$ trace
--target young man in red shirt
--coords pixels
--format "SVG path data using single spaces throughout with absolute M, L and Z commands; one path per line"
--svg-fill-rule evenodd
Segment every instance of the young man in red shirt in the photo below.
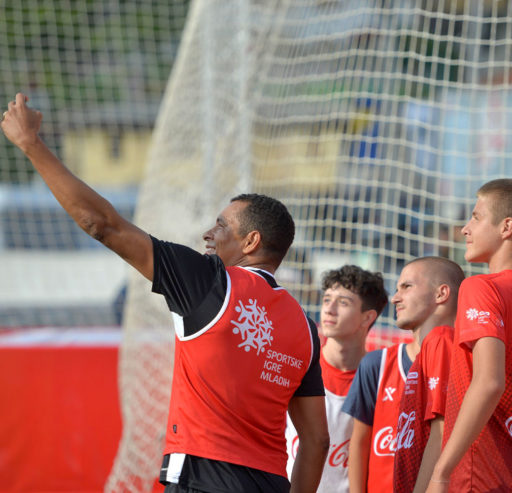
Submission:
M 455 328 L 454 344 L 446 407 L 445 426 L 443 440 L 444 445 L 428 488 L 428 493 L 462 492 L 510 492 L 512 487 L 512 179 L 499 179 L 487 183 L 479 189 L 471 218 L 462 230 L 466 240 L 466 261 L 485 263 L 489 266 L 489 274 L 477 275 L 467 279 L 461 284 Z
M 323 295 L 320 314 L 320 329 L 325 341 L 320 354 L 320 361 L 325 389 L 326 408 L 330 439 L 330 449 L 317 493 L 348 493 L 348 453 L 353 424 L 353 418 L 341 410 L 360 361 L 366 353 L 366 339 L 369 331 L 386 305 L 388 297 L 381 274 L 369 272 L 354 265 L 346 265 L 338 269 L 328 271 L 324 274 L 322 282 Z M 291 473 L 295 460 L 296 448 L 299 442 L 295 427 L 288 421 L 287 433 L 288 453 L 289 453 L 288 472 Z
M 441 450 L 446 395 L 453 340 L 453 325 L 455 320 L 459 287 L 464 278 L 464 273 L 456 263 L 444 258 L 428 257 L 412 261 L 405 266 L 399 279 L 396 292 L 392 300 L 396 307 L 397 324 L 401 329 L 410 328 L 419 342 L 421 348 L 409 371 L 404 391 L 400 401 L 394 464 L 394 475 L 393 480 L 395 493 L 415 493 L 424 492 L 431 477 L 433 468 Z M 415 317 L 411 317 L 410 307 L 415 305 Z
M 396 307 L 396 316 L 398 328 L 412 332 L 413 341 L 407 344 L 403 343 L 368 353 L 362 360 L 342 410 L 354 417 L 354 428 L 350 443 L 349 462 L 350 493 L 377 493 L 393 491 L 393 479 L 394 461 L 397 444 L 397 427 L 400 403 L 410 368 L 420 350 L 420 334 L 424 334 L 436 326 L 448 323 L 453 320 L 446 316 L 446 306 L 451 297 L 449 289 L 441 289 L 441 285 L 449 285 L 453 284 L 445 273 L 447 266 L 451 267 L 452 262 L 438 257 L 427 257 L 412 262 L 404 267 L 397 283 L 397 291 L 392 300 Z M 437 290 L 443 291 L 444 296 L 437 298 Z

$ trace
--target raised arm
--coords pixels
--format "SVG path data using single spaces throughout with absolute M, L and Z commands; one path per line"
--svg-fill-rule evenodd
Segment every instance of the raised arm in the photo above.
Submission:
M 325 396 L 300 397 L 298 396 L 291 399 L 288 410 L 291 419 L 297 431 L 299 442 L 299 446 L 292 472 L 290 493 L 312 493 L 316 492 L 323 470 L 329 447 L 329 437 L 325 407 Z
M 48 148 L 38 135 L 42 117 L 41 113 L 32 109 L 27 106 L 28 97 L 18 92 L 15 101 L 10 102 L 0 125 L 7 138 L 27 156 L 61 205 L 79 226 L 87 233 L 123 258 L 149 280 L 153 280 L 153 248 L 149 235 L 122 217 L 110 203 L 70 172 L 65 166 Z

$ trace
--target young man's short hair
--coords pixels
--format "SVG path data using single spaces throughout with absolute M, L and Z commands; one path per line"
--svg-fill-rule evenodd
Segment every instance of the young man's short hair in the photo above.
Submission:
M 490 208 L 492 213 L 492 223 L 496 225 L 502 220 L 507 217 L 512 217 L 512 179 L 503 178 L 490 181 L 483 185 L 478 191 L 476 196 L 492 196 L 493 198 Z
M 354 265 L 345 265 L 338 269 L 328 271 L 324 273 L 322 281 L 322 289 L 324 292 L 328 289 L 340 286 L 358 295 L 362 301 L 362 311 L 373 309 L 380 315 L 388 301 L 388 294 L 384 286 L 382 274 L 378 272 L 373 273 Z
M 286 207 L 283 203 L 276 199 L 265 195 L 255 194 L 241 194 L 232 198 L 230 202 L 239 201 L 247 203 L 247 207 L 241 213 L 238 219 L 240 224 L 239 234 L 243 236 L 247 235 L 250 231 L 258 231 L 261 235 L 263 248 L 276 262 L 278 266 L 286 254 L 293 241 L 295 233 L 295 227 L 293 219 Z
M 432 285 L 437 286 L 443 284 L 447 284 L 450 288 L 450 298 L 456 303 L 458 296 L 459 287 L 464 279 L 465 275 L 461 267 L 455 262 L 445 257 L 431 256 L 417 258 L 404 265 L 406 266 L 415 263 L 424 263 L 428 265 L 428 275 Z

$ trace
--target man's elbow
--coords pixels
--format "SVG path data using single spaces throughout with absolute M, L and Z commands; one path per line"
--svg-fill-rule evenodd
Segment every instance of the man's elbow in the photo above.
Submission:
M 501 379 L 498 379 L 494 381 L 490 384 L 489 392 L 496 402 L 499 402 L 506 388 L 506 382 L 505 378 Z
M 310 434 L 306 436 L 299 437 L 299 447 L 319 455 L 327 455 L 330 445 L 330 439 L 328 431 L 322 431 L 316 430 L 315 433 Z
M 483 383 L 480 379 L 479 391 L 478 392 L 485 401 L 494 403 L 497 405 L 506 389 L 506 383 L 505 378 L 488 378 Z
M 91 215 L 82 215 L 77 221 L 78 225 L 80 226 L 83 231 L 96 240 L 102 243 L 105 243 L 106 233 L 106 222 L 99 217 L 95 217 Z
M 110 248 L 110 245 L 113 235 L 117 230 L 117 226 L 115 221 L 115 217 L 110 215 L 93 213 L 85 211 L 77 218 L 77 222 L 83 231 L 96 240 Z
M 318 450 L 318 452 L 322 454 L 327 455 L 329 450 L 330 444 L 330 437 L 328 432 L 327 431 L 325 432 L 319 433 L 316 442 L 316 446 Z

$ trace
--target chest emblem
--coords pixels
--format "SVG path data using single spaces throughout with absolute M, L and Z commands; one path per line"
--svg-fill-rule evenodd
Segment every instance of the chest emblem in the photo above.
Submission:
M 270 347 L 273 339 L 272 332 L 274 328 L 271 321 L 268 319 L 265 307 L 259 307 L 256 299 L 249 299 L 248 304 L 244 304 L 240 299 L 235 309 L 239 314 L 238 320 L 230 320 L 234 326 L 232 330 L 234 334 L 239 334 L 242 340 L 238 347 L 242 347 L 247 352 L 254 348 L 257 352 L 257 355 L 264 351 L 265 347 Z
M 430 390 L 434 390 L 435 389 L 439 382 L 439 377 L 430 377 L 428 381 L 428 385 Z
M 391 387 L 386 387 L 384 390 L 385 394 L 383 398 L 383 401 L 394 401 L 394 393 L 395 393 L 397 389 L 393 387 L 389 386 Z

